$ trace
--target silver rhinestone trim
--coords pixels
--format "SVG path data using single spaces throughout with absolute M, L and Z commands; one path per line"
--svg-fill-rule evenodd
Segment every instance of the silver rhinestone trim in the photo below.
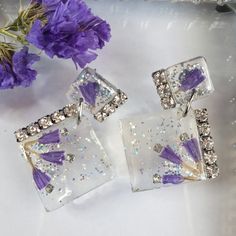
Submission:
M 214 149 L 214 142 L 212 136 L 211 138 L 210 126 L 208 122 L 208 116 L 207 109 L 205 108 L 203 109 L 199 109 L 195 110 L 195 116 L 197 123 L 198 131 L 200 138 L 200 143 L 203 157 L 206 174 L 206 177 L 209 179 L 216 178 L 219 174 L 219 168 L 217 164 L 217 156 Z
M 97 121 L 102 122 L 110 115 L 115 112 L 117 108 L 118 108 L 125 103 L 128 98 L 126 94 L 120 90 L 119 89 L 117 95 L 115 95 L 113 99 L 97 112 L 94 116 L 94 117 Z
M 28 126 L 21 129 L 20 129 L 14 133 L 16 138 L 17 142 L 21 142 L 32 136 L 33 136 L 48 128 L 49 128 L 55 124 L 57 124 L 67 118 L 74 116 L 78 114 L 78 108 L 76 104 L 69 104 L 61 109 L 52 113 L 52 114 L 45 116 L 41 118 L 36 122 L 34 122 L 29 125 Z
M 158 71 L 157 71 L 152 74 L 154 84 L 155 84 L 158 95 L 160 96 L 161 102 L 162 107 L 166 110 L 169 109 L 174 108 L 176 107 L 176 103 L 174 99 L 169 85 L 166 78 L 165 70 L 163 69 Z

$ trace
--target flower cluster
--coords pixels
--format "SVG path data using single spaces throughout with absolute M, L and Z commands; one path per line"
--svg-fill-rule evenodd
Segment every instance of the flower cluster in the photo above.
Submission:
M 97 55 L 95 51 L 104 47 L 105 43 L 109 41 L 111 36 L 110 31 L 110 26 L 103 20 L 99 17 L 93 15 L 93 14 L 83 0 L 32 0 L 28 7 L 21 11 L 18 17 L 12 24 L 0 29 L 0 34 L 8 37 L 24 45 L 31 44 L 43 51 L 51 58 L 55 57 L 66 59 L 72 59 L 76 66 L 76 69 L 79 65 L 82 68 L 92 61 L 96 59 Z M 26 45 L 17 53 L 15 49 L 4 42 L 0 44 L 0 89 L 13 88 L 17 86 L 21 86 L 26 87 L 31 85 L 37 74 L 35 70 L 31 69 L 32 64 L 40 59 L 34 54 L 29 54 Z

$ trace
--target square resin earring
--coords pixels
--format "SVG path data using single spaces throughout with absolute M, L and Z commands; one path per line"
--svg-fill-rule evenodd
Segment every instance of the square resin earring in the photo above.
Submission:
M 189 182 L 203 180 L 210 178 L 214 178 L 220 173 L 216 163 L 217 157 L 214 150 L 214 143 L 210 133 L 210 127 L 208 121 L 207 109 L 199 109 L 195 110 L 191 109 L 191 102 L 207 94 L 211 93 L 213 89 L 205 62 L 202 58 L 197 58 L 174 66 L 169 68 L 168 72 L 163 70 L 153 73 L 154 81 L 162 101 L 164 108 L 170 110 L 157 113 L 133 117 L 122 120 L 122 128 L 123 140 L 131 181 L 133 191 L 138 191 L 150 189 L 168 185 L 179 184 L 183 182 Z
M 59 110 L 36 121 L 26 127 L 15 132 L 16 138 L 19 143 L 24 156 L 30 165 L 32 172 L 32 178 L 43 204 L 47 211 L 51 211 L 56 209 L 76 198 L 101 185 L 112 179 L 113 175 L 111 159 L 109 159 L 95 133 L 88 119 L 82 114 L 83 98 L 93 112 L 96 108 L 96 104 L 102 104 L 96 101 L 104 95 L 100 92 L 101 86 L 106 86 L 106 90 L 113 91 L 113 99 L 103 100 L 106 106 L 112 101 L 112 106 L 114 103 L 114 97 L 122 94 L 121 102 L 119 104 L 123 103 L 127 98 L 123 92 L 116 93 L 117 89 L 103 79 L 101 84 L 98 79 L 97 85 L 89 83 L 81 85 L 81 93 L 76 98 L 79 103 L 70 104 Z M 87 85 L 89 89 L 85 88 Z M 92 93 L 96 91 L 95 95 Z M 85 69 L 82 74 L 87 70 Z

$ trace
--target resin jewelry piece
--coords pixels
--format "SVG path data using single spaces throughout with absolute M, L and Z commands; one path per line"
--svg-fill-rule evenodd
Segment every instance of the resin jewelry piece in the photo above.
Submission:
M 122 133 L 125 150 L 131 181 L 133 191 L 138 191 L 156 188 L 163 186 L 179 184 L 183 182 L 188 182 L 204 180 L 217 177 L 219 173 L 219 169 L 217 165 L 217 157 L 215 153 L 213 140 L 210 133 L 210 126 L 208 122 L 208 115 L 206 109 L 202 109 L 192 110 L 191 103 L 196 100 L 206 96 L 213 92 L 213 87 L 209 75 L 205 61 L 201 56 L 192 60 L 178 64 L 167 69 L 153 73 L 153 77 L 162 105 L 166 111 L 152 114 L 133 117 L 122 120 Z
M 43 117 L 37 121 L 15 132 L 16 139 L 20 144 L 24 156 L 30 165 L 32 170 L 32 177 L 35 183 L 36 188 L 45 207 L 49 211 L 59 208 L 68 202 L 103 184 L 111 179 L 113 175 L 110 159 L 107 156 L 95 133 L 86 117 L 81 117 L 81 113 L 82 105 L 80 100 L 80 104 L 71 104 L 49 115 Z
M 85 109 L 92 113 L 95 119 L 101 122 L 107 117 L 114 112 L 120 105 L 124 104 L 127 99 L 127 97 L 125 93 L 115 87 L 96 72 L 96 70 L 89 68 L 85 68 L 80 74 L 77 79 L 73 82 L 69 91 L 68 94 L 69 99 L 74 103 L 78 103 L 79 99 L 83 98 L 84 106 Z
M 161 104 L 164 109 L 174 108 L 178 105 L 182 105 L 188 103 L 194 89 L 195 93 L 194 100 L 198 100 L 199 99 L 207 96 L 213 92 L 214 90 L 209 74 L 205 58 L 201 57 L 198 57 L 193 59 L 177 64 L 168 68 L 164 70 L 158 70 L 152 74 L 155 85 L 158 93 L 161 99 Z

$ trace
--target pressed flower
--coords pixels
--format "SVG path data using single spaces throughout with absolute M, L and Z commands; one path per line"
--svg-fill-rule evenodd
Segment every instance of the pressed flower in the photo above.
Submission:
M 35 183 L 39 190 L 40 190 L 46 187 L 50 181 L 51 180 L 50 176 L 49 176 L 44 172 L 41 171 L 41 170 L 34 167 L 33 170 L 33 178 Z
M 180 156 L 175 153 L 172 148 L 168 145 L 167 146 L 163 148 L 160 154 L 160 158 L 161 157 L 173 163 L 178 165 L 182 164 L 182 160 Z
M 95 82 L 90 82 L 90 81 L 87 83 L 79 86 L 79 88 L 81 92 L 83 97 L 87 103 L 93 106 L 94 106 L 96 101 L 96 97 L 98 93 L 99 89 L 99 84 Z
M 179 184 L 183 182 L 184 181 L 184 177 L 182 175 L 178 174 L 169 174 L 167 175 L 163 175 L 162 179 L 162 183 L 165 184 Z
M 200 161 L 201 157 L 200 151 L 197 139 L 195 138 L 191 138 L 193 139 L 189 139 L 183 142 L 183 145 L 186 150 L 193 159 L 196 162 Z
M 13 88 L 18 86 L 27 87 L 31 85 L 32 81 L 36 79 L 37 72 L 35 70 L 31 69 L 31 67 L 35 62 L 39 60 L 39 56 L 29 53 L 27 47 L 23 47 L 19 52 L 15 52 L 6 48 L 5 48 L 4 44 L 0 44 L 0 89 L 6 89 Z
M 81 0 L 55 0 L 51 1 L 47 0 L 40 1 L 45 11 L 47 18 L 47 23 L 45 24 L 40 20 L 36 20 L 26 38 L 27 40 L 38 48 L 44 50 L 47 55 L 51 57 L 58 56 L 56 57 L 67 59 L 72 59 L 76 65 L 83 67 L 88 63 L 96 59 L 97 55 L 94 51 L 103 47 L 105 43 L 109 41 L 110 37 L 110 26 L 102 19 L 93 15 L 87 5 Z
M 189 71 L 187 69 L 184 73 L 183 77 L 181 81 L 181 85 L 180 88 L 182 91 L 186 91 L 189 90 L 194 89 L 201 83 L 206 79 L 204 78 L 206 78 L 201 70 L 197 68 L 194 69 Z
M 65 160 L 65 158 L 64 151 L 52 151 L 54 152 L 49 152 L 40 154 L 40 157 L 45 160 L 51 162 L 55 164 L 62 165 L 64 160 Z
M 60 141 L 60 133 L 58 128 L 57 130 L 50 132 L 41 136 L 38 140 L 39 143 L 42 144 L 48 144 L 59 143 Z

